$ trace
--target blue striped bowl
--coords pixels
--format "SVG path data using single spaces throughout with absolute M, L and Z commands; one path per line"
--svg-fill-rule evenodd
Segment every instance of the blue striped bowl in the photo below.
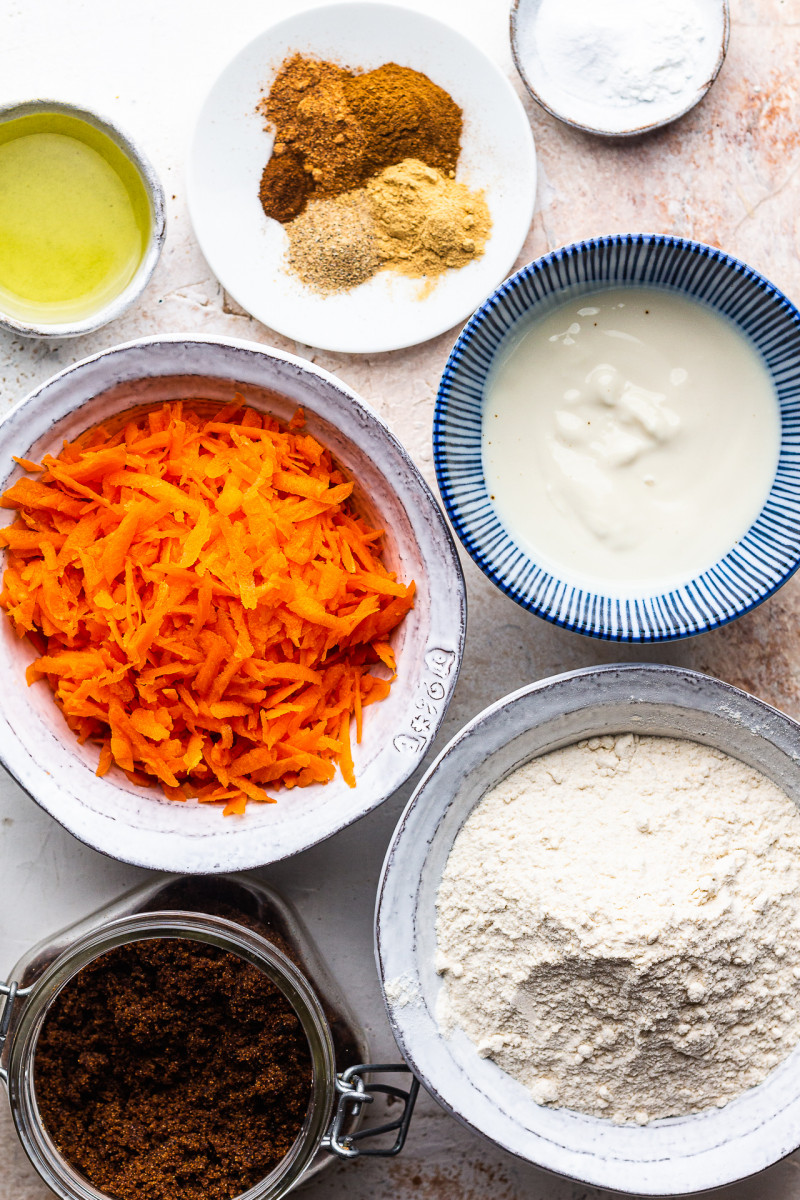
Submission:
M 455 531 L 478 566 L 508 596 L 537 615 L 567 629 L 603 639 L 632 642 L 667 641 L 705 632 L 743 615 L 775 592 L 800 566 L 800 313 L 779 290 L 752 268 L 710 246 L 663 235 L 614 235 L 570 245 L 527 265 L 503 284 L 471 318 L 455 345 L 443 374 L 436 404 L 433 441 L 437 477 L 442 498 Z M 781 447 L 775 482 L 762 512 L 741 541 L 707 571 L 670 592 L 625 598 L 593 592 L 564 581 L 545 570 L 517 546 L 497 516 L 487 490 L 482 463 L 482 418 L 484 386 L 495 356 L 516 322 L 540 305 L 546 308 L 570 295 L 626 283 L 662 286 L 702 301 L 735 322 L 762 353 L 778 393 L 782 422 Z

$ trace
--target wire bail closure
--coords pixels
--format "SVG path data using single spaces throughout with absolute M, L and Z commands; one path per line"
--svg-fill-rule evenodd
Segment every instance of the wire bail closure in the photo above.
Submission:
M 2 1056 L 10 1025 L 12 1011 L 18 990 L 18 985 L 15 980 L 10 983 L 0 982 L 0 997 L 4 997 L 3 1007 L 0 1013 L 0 1056 Z M 7 1072 L 0 1066 L 0 1079 L 5 1079 Z
M 419 1089 L 419 1081 L 405 1064 L 361 1064 L 352 1066 L 336 1077 L 336 1088 L 339 1098 L 329 1131 L 322 1143 L 323 1147 L 341 1158 L 350 1160 L 361 1156 L 390 1157 L 397 1155 L 404 1145 Z M 372 1103 L 377 1095 L 383 1095 L 403 1103 L 402 1113 L 396 1118 L 376 1126 L 349 1134 L 342 1133 L 349 1119 L 358 1115 L 364 1105 Z M 369 1073 L 402 1073 L 411 1075 L 411 1083 L 407 1090 L 384 1083 L 366 1083 L 363 1077 Z M 396 1132 L 396 1138 L 390 1146 L 363 1148 L 355 1143 L 385 1134 Z

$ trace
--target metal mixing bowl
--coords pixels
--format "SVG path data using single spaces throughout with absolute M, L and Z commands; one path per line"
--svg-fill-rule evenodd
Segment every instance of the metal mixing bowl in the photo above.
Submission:
M 540 1106 L 524 1087 L 479 1053 L 463 1031 L 444 1038 L 434 1014 L 441 983 L 435 969 L 437 891 L 453 842 L 467 817 L 489 789 L 531 758 L 591 736 L 627 732 L 685 738 L 716 747 L 763 773 L 800 805 L 800 725 L 755 698 L 716 679 L 674 667 L 630 664 L 577 671 L 535 683 L 497 702 L 478 715 L 450 742 L 421 782 L 399 822 L 384 864 L 376 917 L 377 958 L 391 1024 L 402 1053 L 427 1088 L 457 1119 L 528 1162 L 587 1184 L 640 1195 L 680 1195 L 723 1186 L 769 1166 L 800 1145 L 800 1046 L 760 1084 L 721 1108 L 641 1126 L 622 1125 L 567 1109 Z

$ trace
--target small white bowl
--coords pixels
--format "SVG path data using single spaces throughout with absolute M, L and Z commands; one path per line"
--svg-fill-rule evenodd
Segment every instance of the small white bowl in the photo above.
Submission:
M 184 873 L 239 871 L 282 859 L 318 843 L 376 807 L 407 779 L 426 753 L 445 714 L 458 675 L 465 631 L 465 590 L 456 549 L 435 499 L 405 450 L 374 411 L 332 375 L 300 359 L 247 342 L 176 335 L 130 342 L 85 360 L 53 377 L 10 411 L 0 423 L 0 492 L 24 474 L 12 461 L 12 454 L 37 461 L 92 425 L 137 405 L 193 396 L 227 402 L 237 390 L 254 407 L 287 421 L 301 405 L 310 431 L 356 481 L 355 501 L 374 526 L 385 529 L 384 560 L 405 581 L 416 580 L 415 606 L 392 636 L 399 671 L 388 698 L 365 709 L 362 743 L 353 747 L 357 787 L 349 788 L 339 773 L 329 784 L 280 790 L 277 804 L 250 803 L 242 816 L 224 817 L 218 805 L 169 802 L 159 789 L 136 787 L 116 768 L 97 778 L 98 747 L 77 744 L 44 682 L 27 688 L 24 670 L 37 655 L 32 645 L 18 638 L 5 615 L 0 612 L 0 761 L 36 802 L 78 838 L 104 853 L 139 866 Z
M 92 332 L 120 316 L 138 297 L 146 286 L 159 259 L 166 233 L 165 202 L 163 188 L 150 162 L 129 137 L 115 124 L 94 112 L 60 101 L 36 99 L 0 107 L 0 124 L 25 116 L 42 113 L 56 113 L 75 118 L 97 129 L 113 142 L 130 162 L 139 176 L 148 199 L 150 210 L 150 232 L 136 271 L 125 288 L 92 314 L 80 320 L 59 322 L 25 322 L 0 310 L 0 327 L 23 336 L 46 339 L 69 338 Z
M 796 1149 L 800 1141 L 800 1045 L 761 1083 L 720 1108 L 640 1126 L 624 1125 L 563 1108 L 538 1105 L 524 1086 L 483 1057 L 462 1030 L 445 1039 L 435 1016 L 441 981 L 435 970 L 437 892 L 454 840 L 477 803 L 495 785 L 532 758 L 589 737 L 624 732 L 683 738 L 718 748 L 768 776 L 800 806 L 800 725 L 763 702 L 717 679 L 669 666 L 627 664 L 582 670 L 540 681 L 505 697 L 476 716 L 447 745 L 418 786 L 397 827 L 383 867 L 376 916 L 376 953 L 389 1017 L 400 1051 L 424 1085 L 454 1117 L 528 1162 L 593 1186 L 643 1196 L 674 1196 L 720 1187 L 760 1171 Z
M 386 352 L 423 342 L 457 325 L 512 268 L 532 221 L 536 184 L 534 140 L 524 108 L 503 72 L 475 45 L 455 29 L 411 9 L 376 3 L 337 3 L 295 14 L 266 30 L 236 55 L 214 84 L 200 113 L 189 158 L 188 197 L 193 228 L 211 269 L 236 301 L 258 320 L 282 334 L 301 343 L 343 353 Z M 436 278 L 428 294 L 421 295 L 426 281 L 383 271 L 350 291 L 328 294 L 316 293 L 286 271 L 283 258 L 289 239 L 281 223 L 266 218 L 259 200 L 259 181 L 275 141 L 256 105 L 270 87 L 284 58 L 296 52 L 326 59 L 354 69 L 370 70 L 390 61 L 422 72 L 448 92 L 463 111 L 464 122 L 457 180 L 485 193 L 494 226 L 482 257 Z
M 702 38 L 691 70 L 675 89 L 660 97 L 636 99 L 632 94 L 626 102 L 607 102 L 588 83 L 583 72 L 577 85 L 564 77 L 541 50 L 537 22 L 543 0 L 513 0 L 510 18 L 511 48 L 517 70 L 533 98 L 549 113 L 565 124 L 596 135 L 612 137 L 634 137 L 671 123 L 693 108 L 706 94 L 716 79 L 726 56 L 730 29 L 729 0 L 694 0 L 693 18 L 702 30 Z M 640 0 L 638 12 L 644 14 L 649 11 L 652 0 Z M 594 5 L 598 24 L 602 22 L 603 2 Z

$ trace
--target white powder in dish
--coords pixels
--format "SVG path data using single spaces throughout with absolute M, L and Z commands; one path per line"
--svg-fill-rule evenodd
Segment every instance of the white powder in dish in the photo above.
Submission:
M 485 796 L 460 830 L 446 865 L 437 899 L 437 968 L 444 976 L 438 1016 L 446 1033 L 459 1025 L 481 1053 L 528 1087 L 538 1103 L 563 1106 L 622 1122 L 640 1122 L 721 1106 L 765 1077 L 800 1040 L 800 813 L 774 783 L 725 753 L 680 739 L 619 735 L 593 739 L 541 756 L 515 772 Z
M 601 0 L 541 0 L 534 29 L 538 53 L 549 75 L 569 82 L 572 90 L 599 103 L 624 106 L 650 103 L 682 93 L 694 77 L 698 56 L 702 56 L 707 33 L 701 21 L 695 0 Z
M 417 1004 L 421 1001 L 421 993 L 415 980 L 408 972 L 384 982 L 384 990 L 387 1001 L 392 1008 L 400 1008 Z
M 599 106 L 624 107 L 656 104 L 684 94 L 691 85 L 699 86 L 716 53 L 704 6 L 693 0 L 589 0 L 542 0 L 521 48 L 525 59 L 537 58 L 541 72 L 568 93 Z

